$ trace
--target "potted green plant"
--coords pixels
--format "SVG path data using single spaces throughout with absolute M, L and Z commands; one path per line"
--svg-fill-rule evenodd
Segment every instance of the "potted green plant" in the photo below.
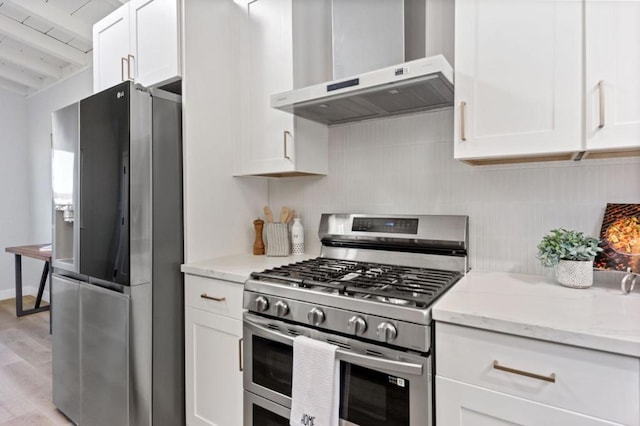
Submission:
M 589 288 L 593 282 L 593 264 L 595 257 L 602 249 L 598 245 L 600 241 L 596 238 L 588 236 L 581 232 L 562 229 L 552 229 L 548 235 L 544 236 L 538 247 L 538 253 L 537 257 L 545 267 L 555 267 L 556 278 L 559 283 L 565 286 L 575 288 Z

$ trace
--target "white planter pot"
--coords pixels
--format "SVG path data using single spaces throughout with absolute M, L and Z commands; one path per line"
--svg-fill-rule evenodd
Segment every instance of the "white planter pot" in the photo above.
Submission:
M 559 283 L 564 286 L 574 288 L 588 288 L 592 286 L 593 282 L 593 261 L 582 261 L 560 260 L 555 269 L 556 278 Z

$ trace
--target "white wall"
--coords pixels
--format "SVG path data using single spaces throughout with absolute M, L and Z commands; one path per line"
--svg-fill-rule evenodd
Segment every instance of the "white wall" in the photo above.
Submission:
M 464 214 L 470 216 L 470 255 L 472 268 L 529 273 L 544 273 L 535 257 L 537 244 L 548 230 L 559 227 L 581 230 L 595 236 L 599 233 L 606 203 L 640 203 L 640 158 L 503 166 L 470 167 L 453 159 L 453 111 L 447 110 L 332 127 L 330 131 L 329 173 L 328 177 L 271 180 L 269 186 L 271 209 L 278 209 L 284 204 L 302 214 L 308 253 L 318 253 L 320 248 L 317 232 L 320 214 L 326 212 Z
M 29 188 L 30 182 L 27 137 L 28 122 L 27 117 L 27 101 L 23 96 L 0 89 L 0 168 L 2 177 L 0 184 L 0 247 L 3 253 L 0 257 L 0 300 L 14 297 L 14 256 L 4 252 L 4 247 L 28 244 L 30 240 L 29 232 L 30 226 Z
M 50 242 L 51 238 L 51 141 L 51 113 L 56 110 L 75 102 L 93 93 L 92 80 L 92 69 L 89 68 L 43 91 L 28 98 L 28 138 L 31 184 L 29 190 L 31 198 L 30 202 L 32 207 L 31 230 L 30 240 L 37 242 Z
M 267 183 L 266 179 L 236 178 L 232 177 L 234 123 L 237 123 L 239 106 L 234 90 L 238 77 L 239 70 L 229 65 L 238 50 L 234 44 L 238 42 L 234 35 L 234 20 L 241 9 L 235 3 L 227 0 L 186 0 L 184 4 L 184 55 L 183 90 L 185 178 L 186 261 L 191 262 L 217 256 L 251 251 L 253 239 L 253 221 L 260 213 L 267 200 Z
M 46 243 L 51 243 L 51 137 L 51 113 L 60 108 L 66 106 L 87 96 L 92 93 L 92 70 L 90 68 L 60 82 L 53 86 L 28 98 L 23 98 L 25 118 L 19 122 L 24 136 L 24 148 L 26 157 L 21 167 L 23 172 L 26 176 L 25 185 L 21 192 L 26 198 L 25 202 L 28 207 L 28 224 L 17 240 L 15 245 Z M 25 294 L 34 293 L 37 289 L 42 271 L 43 263 L 33 259 L 23 258 L 23 283 Z M 12 290 L 3 297 L 0 292 L 0 298 L 15 297 Z M 11 283 L 13 283 L 13 269 L 11 269 Z M 48 289 L 45 293 L 45 299 L 48 299 Z
M 330 129 L 329 175 L 325 177 L 290 178 L 265 180 L 232 177 L 234 126 L 243 126 L 236 92 L 252 71 L 246 70 L 238 56 L 242 27 L 237 22 L 239 7 L 230 0 L 185 0 L 184 132 L 185 142 L 186 261 L 191 262 L 214 256 L 251 251 L 253 236 L 251 223 L 267 203 L 277 212 L 283 204 L 296 209 L 303 217 L 308 253 L 317 254 L 320 248 L 317 232 L 320 214 L 326 212 L 465 214 L 470 216 L 470 255 L 472 268 L 529 273 L 543 273 L 535 256 L 537 243 L 547 231 L 556 227 L 575 228 L 597 236 L 606 202 L 640 203 L 640 158 L 503 166 L 471 167 L 453 160 L 453 112 L 449 110 L 337 126 Z

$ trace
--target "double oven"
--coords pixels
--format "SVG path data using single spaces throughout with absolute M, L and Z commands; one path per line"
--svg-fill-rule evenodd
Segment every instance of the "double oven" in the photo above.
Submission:
M 300 335 L 338 345 L 337 358 L 340 362 L 340 425 L 380 426 L 393 425 L 430 425 L 432 374 L 430 356 L 423 354 L 415 354 L 324 332 L 311 328 L 246 313 L 244 319 L 245 365 L 244 376 L 244 411 L 245 425 L 260 426 L 288 426 L 292 384 L 293 342 L 295 336 Z
M 244 426 L 289 426 L 294 359 L 293 342 L 298 335 L 337 345 L 336 358 L 339 363 L 339 425 L 344 426 L 433 426 L 433 378 L 431 304 L 467 272 L 466 254 L 468 225 L 466 216 L 394 216 L 324 214 L 321 219 L 319 235 L 323 244 L 320 257 L 253 274 L 245 284 L 243 329 L 244 359 Z

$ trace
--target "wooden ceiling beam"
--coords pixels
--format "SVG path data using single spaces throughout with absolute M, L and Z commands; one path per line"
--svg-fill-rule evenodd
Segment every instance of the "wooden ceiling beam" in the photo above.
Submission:
M 84 53 L 55 39 L 16 21 L 4 15 L 0 14 L 0 33 L 4 34 L 9 37 L 68 62 L 78 65 L 87 65 L 87 55 Z
M 34 89 L 38 89 L 42 88 L 43 84 L 42 80 L 31 76 L 20 71 L 6 66 L 7 65 L 0 65 L 0 76 L 6 79 Z
M 121 5 L 126 3 L 130 0 L 104 0 L 105 2 L 117 7 L 121 6 Z
M 0 59 L 31 71 L 38 74 L 58 79 L 62 78 L 62 72 L 60 68 L 45 62 L 40 59 L 26 54 L 16 49 L 8 47 L 3 43 L 0 43 Z
M 69 14 L 62 11 L 57 7 L 49 3 L 38 0 L 10 0 L 6 2 L 32 16 L 37 19 L 66 32 L 73 36 L 91 44 L 92 40 L 92 25 Z
M 26 86 L 16 83 L 12 81 L 5 80 L 4 78 L 0 77 L 0 89 L 4 89 L 4 90 L 19 94 L 19 95 L 26 96 L 30 93 Z

